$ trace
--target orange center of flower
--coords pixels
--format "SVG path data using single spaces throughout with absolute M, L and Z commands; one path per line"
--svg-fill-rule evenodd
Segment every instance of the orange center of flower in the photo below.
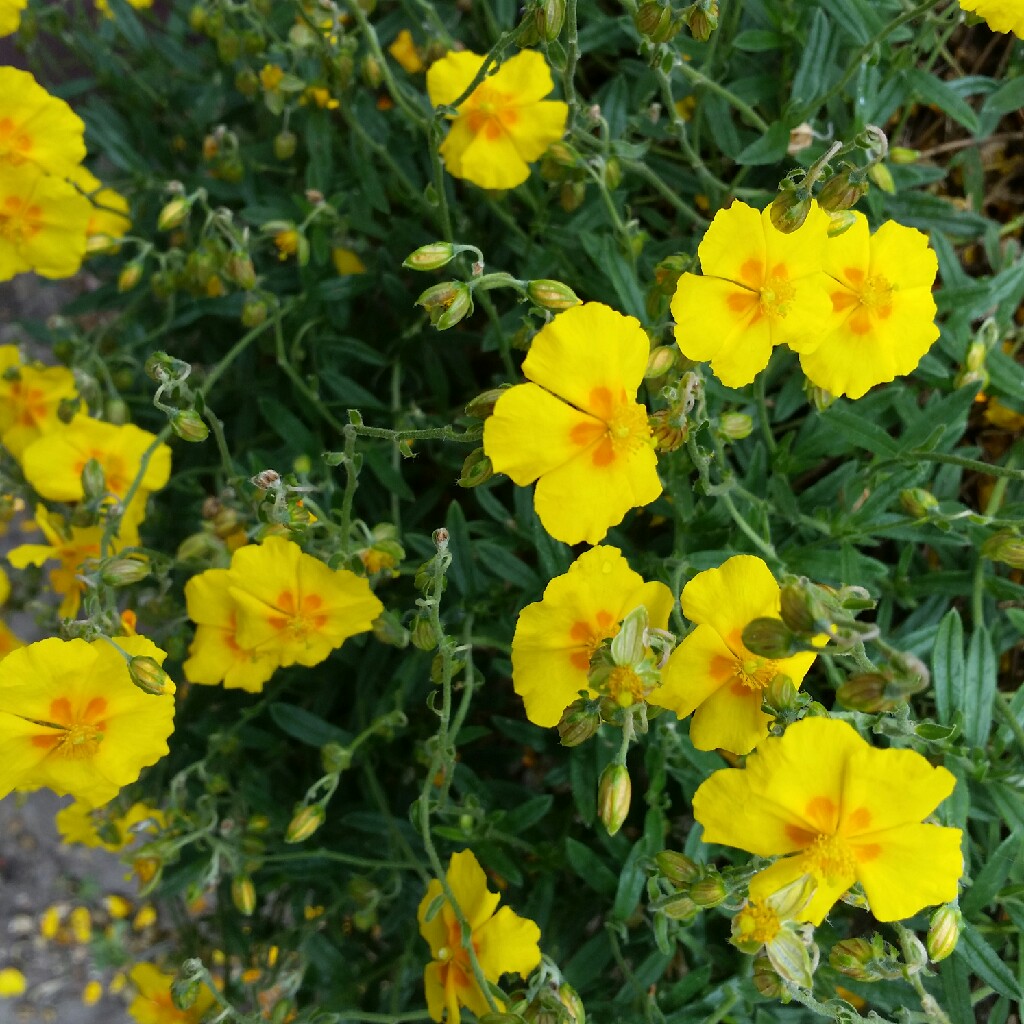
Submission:
M 775 911 L 769 907 L 755 902 L 749 902 L 738 914 L 736 920 L 736 930 L 744 940 L 765 944 L 769 944 L 781 930 L 781 924 Z
M 584 649 L 575 648 L 569 656 L 574 667 L 583 672 L 589 671 L 591 657 L 604 640 L 613 638 L 617 634 L 619 627 L 611 613 L 605 610 L 599 610 L 592 622 L 580 621 L 574 623 L 570 630 L 570 638 Z
M 643 701 L 648 693 L 648 689 L 634 669 L 628 666 L 617 666 L 610 672 L 605 684 L 608 694 L 622 707 L 631 707 L 635 702 Z
M 510 96 L 495 89 L 487 83 L 482 83 L 473 93 L 464 104 L 460 111 L 465 117 L 470 131 L 475 135 L 483 133 L 486 139 L 496 140 L 509 128 L 517 123 L 519 115 Z
M 58 698 L 51 702 L 48 720 L 44 724 L 58 730 L 56 734 L 39 735 L 32 738 L 33 745 L 47 749 L 60 756 L 75 760 L 91 758 L 97 753 L 106 727 L 103 717 L 108 706 L 105 699 L 97 697 L 90 700 L 82 712 L 76 714 L 68 698 Z
M 736 658 L 730 668 L 731 683 L 733 693 L 740 695 L 752 691 L 759 691 L 767 687 L 779 672 L 778 665 L 776 661 L 756 657 L 749 654 L 743 658 Z
M 320 610 L 323 605 L 323 600 L 319 595 L 313 594 L 298 599 L 292 591 L 284 590 L 275 599 L 275 607 L 285 614 L 278 616 L 273 616 L 268 621 L 274 628 L 285 632 L 294 640 L 303 641 L 312 633 L 319 631 L 326 625 L 328 616 Z
M 42 211 L 39 206 L 33 205 L 16 196 L 6 196 L 0 206 L 0 237 L 17 245 L 29 240 L 42 229 Z
M 21 408 L 16 415 L 17 422 L 27 426 L 34 426 L 41 422 L 45 419 L 47 406 L 43 389 L 26 386 L 22 381 L 13 381 L 10 386 L 10 399 L 15 409 Z
M 437 957 L 440 966 L 439 979 L 446 991 L 451 987 L 458 991 L 466 991 L 472 986 L 472 970 L 467 949 L 461 943 L 461 930 L 457 921 L 453 919 L 448 924 L 447 944 L 438 950 Z M 474 941 L 474 952 L 477 946 Z
M 885 320 L 891 315 L 895 286 L 883 275 L 867 276 L 860 268 L 846 267 L 844 273 L 848 286 L 832 293 L 833 310 L 837 312 L 852 309 L 846 325 L 853 334 L 862 335 L 870 332 L 875 318 Z
M 19 130 L 11 118 L 0 118 L 0 157 L 6 158 L 9 163 L 16 165 L 22 163 L 34 145 L 31 136 Z
M 629 400 L 623 388 L 616 397 L 607 387 L 598 387 L 591 390 L 585 411 L 597 419 L 575 424 L 570 433 L 571 440 L 582 447 L 592 447 L 591 456 L 592 463 L 598 467 L 610 465 L 617 457 L 625 457 L 643 447 L 653 445 L 653 434 L 645 407 Z
M 855 874 L 856 860 L 853 853 L 845 841 L 840 836 L 819 834 L 804 854 L 806 865 L 816 879 L 823 880 L 830 885 L 840 884 Z
M 790 304 L 795 294 L 795 288 L 788 278 L 784 267 L 778 267 L 767 278 L 760 291 L 760 298 L 759 302 L 760 310 L 763 315 L 780 317 L 784 318 L 788 312 Z

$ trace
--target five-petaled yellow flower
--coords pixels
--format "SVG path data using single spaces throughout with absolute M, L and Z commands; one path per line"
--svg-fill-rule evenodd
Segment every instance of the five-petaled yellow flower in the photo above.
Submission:
M 150 695 L 133 684 L 124 655 L 148 657 L 162 663 L 165 653 L 144 637 L 119 637 L 116 648 L 111 641 L 48 638 L 11 652 L 0 663 L 0 799 L 14 790 L 29 791 L 45 787 L 98 806 L 112 799 L 119 789 L 137 779 L 143 767 L 153 764 L 168 752 L 167 739 L 173 728 L 174 694 Z
M 175 1006 L 171 996 L 171 986 L 175 976 L 161 971 L 150 963 L 137 963 L 130 972 L 129 977 L 138 994 L 127 1009 L 138 1024 L 199 1024 L 216 1004 L 213 994 L 204 985 L 199 987 L 195 1003 L 187 1010 L 180 1010 Z
M 953 790 L 956 778 L 944 768 L 932 766 L 922 755 L 906 749 L 874 749 L 845 721 L 809 717 L 790 726 L 781 738 L 767 738 L 741 769 L 718 770 L 698 788 L 693 800 L 694 817 L 704 828 L 703 840 L 781 859 L 753 877 L 750 888 L 751 900 L 760 901 L 807 874 L 814 878 L 815 891 L 800 917 L 819 925 L 833 905 L 856 881 L 862 885 L 874 916 L 881 921 L 905 920 L 927 906 L 955 899 L 962 869 L 961 830 L 922 822 Z
M 486 877 L 472 851 L 465 850 L 452 855 L 446 877 L 450 889 L 471 930 L 470 941 L 485 979 L 494 984 L 504 973 L 515 973 L 524 978 L 540 963 L 540 929 L 533 921 L 520 917 L 506 906 L 496 911 L 501 896 L 488 890 Z M 423 972 L 429 1016 L 435 1021 L 447 1020 L 447 1024 L 460 1024 L 462 1005 L 479 1017 L 489 1012 L 489 1004 L 474 975 L 468 952 L 462 941 L 460 925 L 450 902 L 446 898 L 428 922 L 426 913 L 443 893 L 441 883 L 435 879 L 430 882 L 418 911 L 420 933 L 429 944 L 433 959 Z
M 965 10 L 976 14 L 984 19 L 993 30 L 1000 32 L 1011 32 L 1024 40 L 1024 4 L 1019 0 L 959 0 L 960 6 Z
M 564 102 L 544 99 L 554 88 L 550 69 L 540 52 L 523 50 L 486 77 L 457 109 L 448 135 L 439 149 L 448 172 L 486 189 L 507 189 L 517 187 L 529 177 L 529 164 L 539 159 L 551 144 L 563 136 L 569 109 Z M 452 51 L 429 67 L 426 78 L 429 97 L 433 106 L 451 105 L 463 94 L 478 72 L 485 58 L 469 51 Z
M 16 167 L 29 166 L 44 173 L 61 177 L 68 175 L 85 158 L 84 124 L 67 103 L 47 92 L 30 73 L 10 67 L 0 67 L 0 166 Z
M 505 473 L 521 487 L 536 482 L 535 509 L 548 534 L 567 543 L 599 543 L 610 528 L 620 523 L 628 510 L 652 503 L 662 491 L 646 408 L 635 400 L 649 357 L 649 341 L 639 322 L 598 303 L 585 303 L 563 311 L 537 333 L 521 369 L 531 383 L 514 386 L 502 394 L 484 427 L 483 446 L 496 471 Z
M 76 398 L 77 390 L 72 372 L 64 366 L 49 367 L 23 363 L 17 346 L 3 344 L 0 348 L 0 441 L 15 458 L 19 460 L 26 446 L 48 430 L 62 426 L 57 414 L 62 400 Z
M 811 351 L 801 352 L 801 366 L 812 383 L 836 395 L 860 398 L 873 386 L 912 372 L 940 333 L 934 322 L 936 305 L 931 291 L 938 269 L 936 256 L 922 232 L 888 220 L 871 236 L 864 215 L 855 212 L 856 221 L 847 231 L 827 242 L 823 267 L 829 278 L 832 315 L 823 326 L 822 341 Z
M 650 626 L 665 630 L 674 600 L 669 588 L 659 582 L 646 582 L 632 570 L 617 547 L 599 546 L 581 554 L 565 574 L 550 581 L 540 602 L 527 605 L 519 615 L 512 644 L 513 683 L 516 691 L 523 699 L 528 720 L 545 727 L 556 725 L 565 709 L 576 699 L 580 690 L 593 692 L 587 682 L 591 656 L 603 641 L 615 637 L 625 616 L 640 605 L 647 608 Z M 610 680 L 611 692 L 615 689 L 617 678 L 614 673 Z M 622 669 L 624 685 L 629 669 Z
M 699 573 L 685 587 L 681 596 L 683 614 L 697 625 L 674 650 L 662 672 L 662 685 L 649 700 L 674 711 L 681 717 L 693 713 L 689 734 L 695 747 L 705 750 L 720 748 L 739 754 L 746 754 L 767 736 L 771 718 L 761 710 L 763 690 L 777 674 L 788 676 L 798 687 L 816 656 L 812 653 L 800 653 L 777 661 L 760 657 L 747 650 L 742 641 L 742 632 L 755 618 L 780 616 L 780 588 L 765 563 L 755 556 L 739 555 L 728 559 L 722 566 Z
M 712 372 L 730 388 L 749 384 L 767 365 L 774 346 L 784 344 L 799 352 L 815 347 L 821 339 L 822 326 L 831 309 L 822 268 L 822 255 L 826 242 L 829 218 L 814 203 L 803 225 L 788 235 L 773 226 L 768 208 L 760 212 L 739 201 L 718 212 L 698 248 L 702 277 L 688 272 L 680 277 L 671 304 L 677 344 L 688 360 L 709 361 Z

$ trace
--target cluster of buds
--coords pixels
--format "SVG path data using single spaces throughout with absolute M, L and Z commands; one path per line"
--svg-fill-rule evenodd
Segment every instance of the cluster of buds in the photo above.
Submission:
M 872 714 L 889 712 L 906 703 L 912 695 L 923 691 L 929 686 L 930 676 L 927 668 L 919 658 L 906 652 L 894 651 L 877 671 L 859 673 L 846 680 L 837 690 L 837 697 L 842 704 L 850 709 Z
M 681 11 L 675 11 L 671 4 L 657 0 L 647 0 L 639 5 L 634 16 L 634 23 L 640 35 L 653 44 L 661 44 L 669 42 L 680 32 L 684 25 L 688 27 L 694 39 L 705 43 L 718 26 L 719 18 L 719 3 L 715 0 L 697 0 Z
M 1016 569 L 1024 569 L 1024 537 L 1011 530 L 1000 530 L 987 538 L 981 546 L 980 551 L 981 556 L 989 560 L 999 562 L 1010 566 Z
M 541 159 L 540 172 L 543 179 L 559 187 L 559 202 L 565 212 L 571 212 L 581 206 L 586 196 L 586 183 L 589 176 L 586 162 L 582 155 L 569 143 L 562 141 L 557 141 L 550 146 Z
M 657 410 L 648 417 L 656 449 L 660 452 L 669 452 L 677 450 L 687 442 L 692 430 L 701 424 L 691 422 L 691 414 L 702 398 L 703 382 L 699 372 L 686 371 L 676 383 L 662 387 L 659 395 L 667 404 L 667 408 Z M 667 346 L 659 346 L 652 351 L 648 364 L 648 374 L 656 373 L 672 358 L 673 364 L 678 361 L 678 354 Z
M 688 923 L 694 920 L 701 911 L 721 905 L 729 899 L 730 887 L 719 871 L 711 866 L 697 863 L 684 854 L 665 849 L 654 857 L 657 873 L 650 881 L 649 892 L 652 898 L 652 909 L 661 912 L 668 919 Z
M 986 365 L 989 352 L 998 346 L 1001 340 L 1001 331 L 994 318 L 989 317 L 981 324 L 967 350 L 963 366 L 955 377 L 954 383 L 957 388 L 986 387 L 989 381 L 989 373 Z
M 399 575 L 396 568 L 405 557 L 405 551 L 398 539 L 398 531 L 392 523 L 379 523 L 370 530 L 361 524 L 364 545 L 356 550 L 355 555 L 361 568 L 369 576 L 381 574 L 393 577 Z
M 291 532 L 302 531 L 317 519 L 305 504 L 305 496 L 316 488 L 301 482 L 293 472 L 283 476 L 274 469 L 262 470 L 249 481 L 257 491 L 256 515 L 260 522 L 268 525 L 265 533 L 284 531 Z
M 828 959 L 830 967 L 847 977 L 857 981 L 869 983 L 887 980 L 895 980 L 904 978 L 904 967 L 897 948 L 875 933 L 870 938 L 856 937 L 842 940 L 834 945 L 830 951 Z

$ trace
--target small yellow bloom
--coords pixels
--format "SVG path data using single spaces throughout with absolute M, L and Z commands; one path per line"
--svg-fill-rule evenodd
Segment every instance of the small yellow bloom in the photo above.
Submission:
M 855 223 L 844 233 L 826 242 L 823 267 L 828 276 L 832 316 L 823 322 L 821 341 L 813 350 L 800 352 L 801 367 L 813 384 L 833 394 L 859 399 L 873 386 L 912 372 L 940 333 L 934 322 L 936 306 L 931 290 L 938 270 L 937 257 L 922 232 L 888 221 L 871 236 L 865 216 L 854 211 Z
M 162 973 L 153 964 L 139 963 L 132 968 L 128 977 L 138 993 L 128 1009 L 137 1024 L 198 1024 L 215 1004 L 214 996 L 204 984 L 199 987 L 196 1002 L 188 1010 L 180 1010 L 175 1007 L 171 999 L 170 989 L 175 975 Z
M 1014 434 L 1024 430 L 1024 414 L 1008 407 L 994 397 L 989 399 L 984 414 L 985 421 L 992 426 Z
M 142 769 L 167 753 L 167 739 L 173 727 L 174 697 L 147 695 L 132 683 L 122 651 L 131 656 L 146 656 L 162 662 L 166 654 L 144 637 L 125 637 L 117 640 L 120 651 L 107 641 L 46 639 L 11 652 L 0 663 L 0 798 L 14 790 L 29 791 L 45 787 L 99 805 L 113 798 L 120 788 L 136 780 Z
M 693 799 L 693 814 L 704 829 L 703 840 L 781 859 L 754 876 L 750 888 L 751 901 L 759 902 L 808 874 L 816 887 L 800 918 L 819 925 L 835 902 L 856 882 L 861 883 L 874 916 L 882 922 L 906 919 L 928 906 L 954 900 L 963 866 L 960 829 L 921 823 L 954 788 L 956 778 L 944 768 L 932 766 L 922 755 L 908 749 L 874 749 L 845 721 L 808 717 L 788 727 L 782 738 L 767 737 L 742 768 L 715 772 L 699 787 Z
M 110 917 L 115 920 L 121 920 L 127 918 L 132 912 L 133 906 L 130 900 L 118 894 L 108 894 L 104 899 L 104 905 Z M 112 980 L 111 985 L 111 991 L 114 991 L 114 983 Z
M 580 690 L 590 690 L 588 679 L 591 656 L 602 642 L 617 635 L 623 618 L 636 607 L 645 606 L 652 628 L 666 629 L 674 600 L 667 586 L 659 582 L 646 582 L 631 569 L 617 547 L 599 546 L 583 553 L 570 567 L 567 573 L 550 581 L 540 602 L 527 605 L 519 615 L 511 648 L 514 690 L 523 698 L 527 719 L 546 728 L 557 724 L 564 710 L 576 699 Z
M 710 362 L 712 372 L 728 387 L 746 386 L 767 366 L 773 347 L 785 343 L 798 352 L 817 345 L 831 306 L 822 269 L 822 256 L 827 238 L 828 217 L 814 203 L 802 227 L 785 235 L 773 226 L 768 209 L 760 212 L 738 201 L 717 213 L 698 248 L 702 277 L 688 272 L 679 278 L 671 305 L 677 345 L 688 359 Z
M 51 429 L 58 429 L 63 425 L 56 414 L 63 400 L 76 398 L 77 392 L 73 372 L 62 366 L 45 367 L 40 364 L 23 363 L 17 347 L 13 345 L 0 345 L 0 441 L 15 458 L 19 460 L 27 445 Z
M 543 100 L 554 88 L 550 69 L 539 51 L 522 50 L 482 81 L 457 109 L 449 133 L 439 150 L 449 173 L 487 189 L 507 189 L 516 187 L 529 177 L 529 163 L 539 159 L 550 145 L 564 134 L 569 109 L 564 102 Z M 435 107 L 454 103 L 469 85 L 479 70 L 485 58 L 469 51 L 453 51 L 431 65 L 427 73 L 427 88 L 430 100 Z
M 0 998 L 15 998 L 24 994 L 27 987 L 26 979 L 23 973 L 16 968 L 7 967 L 0 970 Z
M 601 542 L 609 528 L 620 523 L 628 510 L 654 502 L 662 490 L 646 408 L 635 400 L 649 357 L 649 340 L 637 321 L 598 303 L 585 303 L 565 310 L 539 331 L 521 368 L 531 382 L 503 391 L 484 427 L 483 446 L 496 472 L 504 472 L 520 487 L 536 482 L 535 507 L 542 524 L 551 536 L 568 544 Z
M 294 228 L 290 228 L 276 233 L 273 237 L 273 241 L 278 251 L 278 256 L 279 260 L 283 261 L 296 254 L 298 250 L 300 238 L 298 231 Z
M 153 6 L 153 0 L 127 0 L 128 5 L 137 10 L 147 9 Z M 110 9 L 108 0 L 95 0 L 96 9 L 106 17 L 114 17 Z
M 419 50 L 414 41 L 411 32 L 407 29 L 402 29 L 388 48 L 388 52 L 395 61 L 409 74 L 415 74 L 423 70 L 425 65 Z
M 90 202 L 65 181 L 42 172 L 34 165 L 23 163 L 19 166 L 0 161 L 0 282 L 30 270 L 48 278 L 71 277 L 79 268 L 86 251 L 86 232 L 91 212 Z
M 311 102 L 321 109 L 337 109 L 340 105 L 339 101 L 335 98 L 331 96 L 330 90 L 321 86 L 309 86 L 304 90 L 301 102 L 304 104 Z
M 728 559 L 721 567 L 698 573 L 685 587 L 681 596 L 683 614 L 698 626 L 676 647 L 663 671 L 663 685 L 650 696 L 650 702 L 675 711 L 680 718 L 693 714 L 689 735 L 695 747 L 704 750 L 722 748 L 736 754 L 746 754 L 767 736 L 771 718 L 761 710 L 763 691 L 777 674 L 787 676 L 798 687 L 815 658 L 814 653 L 804 652 L 776 661 L 760 657 L 745 649 L 741 633 L 755 618 L 780 616 L 781 607 L 780 588 L 765 563 L 755 556 L 739 555 Z
M 331 250 L 332 261 L 337 273 L 342 276 L 362 274 L 366 272 L 365 264 L 354 250 L 342 247 L 336 247 Z
M 65 843 L 76 843 L 92 847 L 100 847 L 115 853 L 123 850 L 144 834 L 157 832 L 167 824 L 163 812 L 141 802 L 134 803 L 124 814 L 118 815 L 115 808 L 107 807 L 96 809 L 81 801 L 76 801 L 59 811 L 55 817 L 55 825 Z M 109 900 L 121 899 L 110 895 Z M 111 911 L 112 916 L 125 916 L 115 914 Z
M 132 926 L 135 931 L 142 931 L 154 925 L 158 919 L 157 911 L 152 904 L 144 904 L 135 915 L 132 922 Z
M 279 88 L 285 76 L 283 69 L 276 65 L 267 63 L 261 70 L 259 74 L 260 83 L 264 91 L 270 93 L 276 92 Z
M 124 497 L 140 468 L 143 454 L 156 439 L 154 435 L 131 424 L 117 425 L 80 415 L 68 425 L 48 432 L 25 448 L 22 464 L 25 477 L 41 496 L 53 501 L 74 502 L 84 498 L 81 476 L 89 460 L 97 460 L 104 472 L 106 490 L 120 497 Z M 153 453 L 143 476 L 140 489 L 145 495 L 159 490 L 169 481 L 172 454 L 166 444 L 160 444 Z
M 95 979 L 88 982 L 85 987 L 82 994 L 82 1002 L 87 1006 L 92 1006 L 99 1002 L 103 995 L 103 987 L 101 982 Z
M 43 913 L 40 919 L 40 934 L 44 939 L 53 940 L 59 932 L 62 921 L 62 914 L 60 908 L 54 905 L 50 905 Z
M 70 173 L 85 158 L 84 124 L 67 103 L 51 95 L 27 72 L 10 67 L 0 67 L 0 166 L 13 167 L 31 166 L 45 174 L 62 177 Z
M 470 941 L 485 979 L 494 984 L 504 973 L 515 973 L 524 979 L 540 962 L 540 929 L 533 921 L 520 917 L 506 906 L 497 911 L 500 895 L 489 891 L 486 877 L 473 852 L 465 849 L 451 857 L 446 879 L 460 909 L 471 929 Z M 460 927 L 451 903 L 446 899 L 431 919 L 426 921 L 427 911 L 443 892 L 440 881 L 433 879 L 418 909 L 420 933 L 430 946 L 433 961 L 425 968 L 424 977 L 428 1012 L 433 1021 L 460 1024 L 462 1005 L 478 1017 L 489 1012 L 488 1003 L 473 974 L 467 950 L 463 944 Z
M 1019 0 L 959 0 L 960 6 L 965 10 L 976 14 L 985 20 L 992 29 L 999 32 L 1011 32 L 1024 40 L 1024 4 Z
M 17 30 L 20 22 L 21 13 L 27 4 L 27 0 L 0 0 L 0 37 L 11 34 Z
M 92 920 L 90 912 L 87 907 L 82 906 L 73 908 L 69 916 L 69 924 L 74 940 L 80 944 L 87 944 L 92 939 Z

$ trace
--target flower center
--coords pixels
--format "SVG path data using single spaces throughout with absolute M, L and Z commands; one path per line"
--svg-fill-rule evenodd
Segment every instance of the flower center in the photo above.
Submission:
M 570 638 L 585 649 L 574 648 L 570 656 L 571 661 L 575 668 L 585 672 L 589 669 L 591 657 L 604 640 L 613 638 L 617 634 L 620 627 L 610 612 L 602 609 L 598 611 L 592 622 L 580 621 L 573 624 L 570 630 Z
M 644 445 L 650 445 L 653 434 L 649 424 L 647 411 L 645 407 L 635 403 L 618 407 L 613 413 L 608 425 L 608 434 L 616 454 L 635 451 Z
M 644 700 L 650 690 L 631 666 L 616 666 L 610 672 L 605 682 L 605 686 L 609 695 L 623 708 L 629 707 L 636 703 Z
M 862 306 L 880 315 L 887 316 L 891 311 L 894 287 L 884 276 L 875 275 L 866 279 L 859 293 L 859 299 Z
M 315 594 L 308 595 L 299 601 L 292 591 L 281 591 L 274 604 L 285 615 L 270 617 L 269 622 L 274 628 L 286 632 L 289 638 L 298 641 L 304 641 L 310 634 L 322 630 L 327 621 L 327 615 L 319 611 L 323 604 L 322 598 Z
M 856 867 L 856 860 L 848 845 L 839 836 L 819 834 L 805 851 L 806 864 L 813 875 L 819 880 L 823 880 L 830 885 L 839 884 L 855 875 Z
M 3 201 L 0 211 L 0 236 L 15 245 L 23 243 L 38 233 L 42 226 L 41 222 L 42 212 L 39 206 L 32 205 L 17 196 L 8 196 Z
M 29 387 L 18 381 L 11 383 L 10 393 L 11 401 L 15 408 L 20 407 L 20 411 L 16 416 L 17 422 L 27 426 L 34 426 L 44 420 L 46 415 L 46 406 L 45 395 L 42 389 Z
M 735 919 L 735 928 L 738 938 L 745 942 L 769 945 L 781 929 L 781 924 L 777 913 L 768 906 L 751 901 L 746 904 Z
M 53 754 L 73 760 L 83 760 L 96 756 L 106 727 L 103 717 L 108 706 L 105 699 L 97 697 L 89 701 L 82 713 L 75 712 L 68 698 L 58 698 L 51 702 L 48 722 L 42 723 L 60 731 L 55 734 L 37 735 L 32 738 L 33 745 L 49 749 Z
M 0 157 L 6 157 L 8 162 L 16 166 L 24 161 L 26 154 L 31 150 L 33 145 L 31 136 L 22 131 L 20 133 L 11 118 L 1 118 L 0 123 Z
M 776 270 L 766 278 L 764 285 L 760 288 L 760 311 L 765 315 L 783 317 L 787 315 L 790 304 L 795 294 L 795 288 L 785 275 L 784 271 Z
M 734 686 L 751 691 L 765 689 L 779 672 L 777 662 L 772 660 L 749 656 L 743 659 L 737 659 L 735 665 Z
M 495 140 L 503 134 L 504 130 L 518 122 L 518 114 L 510 96 L 485 83 L 476 89 L 463 106 L 468 125 L 473 134 L 483 133 L 487 139 Z

